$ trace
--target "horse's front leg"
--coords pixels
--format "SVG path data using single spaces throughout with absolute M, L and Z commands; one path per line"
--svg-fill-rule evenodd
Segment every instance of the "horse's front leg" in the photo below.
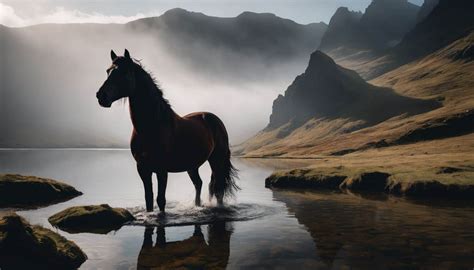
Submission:
M 147 212 L 152 212 L 153 210 L 153 200 L 152 179 L 152 170 L 143 164 L 137 163 L 137 169 L 141 179 L 142 179 L 144 187 L 145 193 L 146 208 Z
M 158 190 L 157 203 L 161 212 L 165 212 L 166 198 L 165 198 L 167 183 L 168 174 L 167 171 L 162 170 L 157 172 L 158 186 Z

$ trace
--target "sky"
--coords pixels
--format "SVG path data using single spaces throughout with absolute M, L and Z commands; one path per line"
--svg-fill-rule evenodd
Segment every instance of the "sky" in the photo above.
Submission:
M 260 12 L 269 12 L 281 17 L 290 19 L 303 24 L 322 21 L 327 23 L 338 7 L 345 6 L 353 10 L 363 11 L 369 4 L 371 0 L 248 0 L 180 0 L 176 1 L 166 0 L 0 0 L 0 24 L 12 27 L 19 27 L 43 23 L 125 23 L 129 21 L 144 17 L 158 16 L 170 9 L 178 7 L 197 12 L 201 12 L 207 15 L 223 17 L 233 17 L 245 11 Z M 410 0 L 410 2 L 421 5 L 424 0 Z

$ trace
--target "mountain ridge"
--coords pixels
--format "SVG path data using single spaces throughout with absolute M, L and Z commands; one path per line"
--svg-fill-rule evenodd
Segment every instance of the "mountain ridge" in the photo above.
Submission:
M 319 50 L 311 54 L 308 66 L 303 74 L 299 75 L 287 89 L 284 96 L 280 95 L 274 102 L 273 109 L 269 124 L 266 129 L 276 128 L 291 121 L 301 124 L 312 118 L 351 118 L 363 120 L 370 125 L 403 113 L 414 114 L 434 108 L 434 104 L 424 107 L 430 102 L 413 100 L 409 98 L 398 96 L 390 90 L 375 87 L 365 82 L 356 72 L 344 68 L 338 65 L 328 56 Z
M 220 17 L 210 16 L 197 12 L 190 12 L 183 9 L 178 8 L 169 10 L 160 16 L 140 19 L 125 24 L 126 27 L 133 30 L 137 29 L 161 32 L 165 34 L 164 38 L 168 39 L 173 43 L 179 41 L 194 44 L 203 44 L 209 46 L 224 47 L 237 52 L 241 51 L 250 54 L 258 53 L 263 55 L 280 58 L 296 54 L 301 55 L 308 54 L 319 46 L 322 36 L 326 30 L 327 25 L 323 23 L 299 24 L 289 19 L 282 18 L 270 13 L 243 12 L 235 17 Z
M 415 25 L 418 12 L 421 8 L 404 0 L 393 0 L 389 1 L 383 0 L 373 0 L 367 8 L 364 13 L 351 11 L 346 7 L 342 7 L 337 10 L 331 19 L 328 29 L 323 37 L 319 49 L 331 55 L 331 51 L 344 47 L 349 50 L 369 50 L 377 53 L 393 46 Z

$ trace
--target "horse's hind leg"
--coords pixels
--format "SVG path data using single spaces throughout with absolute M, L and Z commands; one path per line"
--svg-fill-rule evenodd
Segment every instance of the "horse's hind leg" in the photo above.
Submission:
M 139 174 L 144 186 L 145 194 L 146 208 L 147 212 L 152 212 L 153 210 L 153 200 L 152 179 L 152 171 L 148 167 L 141 164 L 137 163 L 137 170 Z
M 161 212 L 164 212 L 165 210 L 166 200 L 165 196 L 167 184 L 168 174 L 166 171 L 159 171 L 158 173 L 157 171 L 158 185 L 158 190 L 157 203 L 159 208 Z
M 212 171 L 210 185 L 209 183 L 209 188 L 210 194 L 214 194 L 216 198 L 218 206 L 223 206 L 224 197 L 223 186 L 225 183 L 225 179 L 224 172 L 225 170 L 223 162 L 224 160 L 222 153 L 219 151 L 214 151 L 211 155 L 208 161 Z M 217 190 L 221 190 L 221 192 L 216 192 Z
M 216 195 L 217 205 L 219 206 L 223 206 L 224 204 L 223 194 L 216 194 L 215 197 Z M 218 180 L 213 180 L 217 178 L 216 177 L 213 172 L 213 174 L 211 176 L 211 182 L 212 180 L 216 181 Z
M 188 175 L 189 175 L 195 187 L 196 192 L 195 197 L 195 204 L 196 206 L 200 206 L 201 204 L 201 195 L 202 181 L 199 175 L 199 173 L 198 169 L 195 169 L 188 171 Z

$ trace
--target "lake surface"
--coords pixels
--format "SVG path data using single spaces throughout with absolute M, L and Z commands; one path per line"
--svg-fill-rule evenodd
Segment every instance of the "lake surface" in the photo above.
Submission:
M 85 194 L 70 201 L 39 209 L 17 212 L 32 223 L 52 229 L 78 244 L 89 257 L 80 269 L 124 269 L 173 268 L 188 266 L 200 268 L 257 269 L 390 269 L 474 269 L 474 204 L 468 201 L 444 202 L 413 201 L 395 197 L 349 194 L 345 193 L 272 190 L 264 188 L 264 181 L 274 167 L 296 166 L 299 162 L 286 163 L 274 161 L 233 160 L 240 173 L 240 184 L 242 191 L 222 209 L 207 201 L 207 188 L 210 172 L 208 165 L 201 167 L 200 173 L 204 182 L 202 199 L 206 204 L 202 207 L 193 207 L 194 188 L 186 173 L 169 175 L 167 194 L 167 215 L 164 219 L 153 214 L 147 215 L 143 212 L 144 204 L 142 183 L 135 169 L 135 164 L 128 150 L 1 150 L 0 155 L 0 173 L 17 173 L 46 177 L 60 180 L 72 185 Z M 49 216 L 70 206 L 102 203 L 128 208 L 134 212 L 139 219 L 134 225 L 126 225 L 119 230 L 105 235 L 84 233 L 80 234 L 70 234 L 51 227 L 47 220 Z

